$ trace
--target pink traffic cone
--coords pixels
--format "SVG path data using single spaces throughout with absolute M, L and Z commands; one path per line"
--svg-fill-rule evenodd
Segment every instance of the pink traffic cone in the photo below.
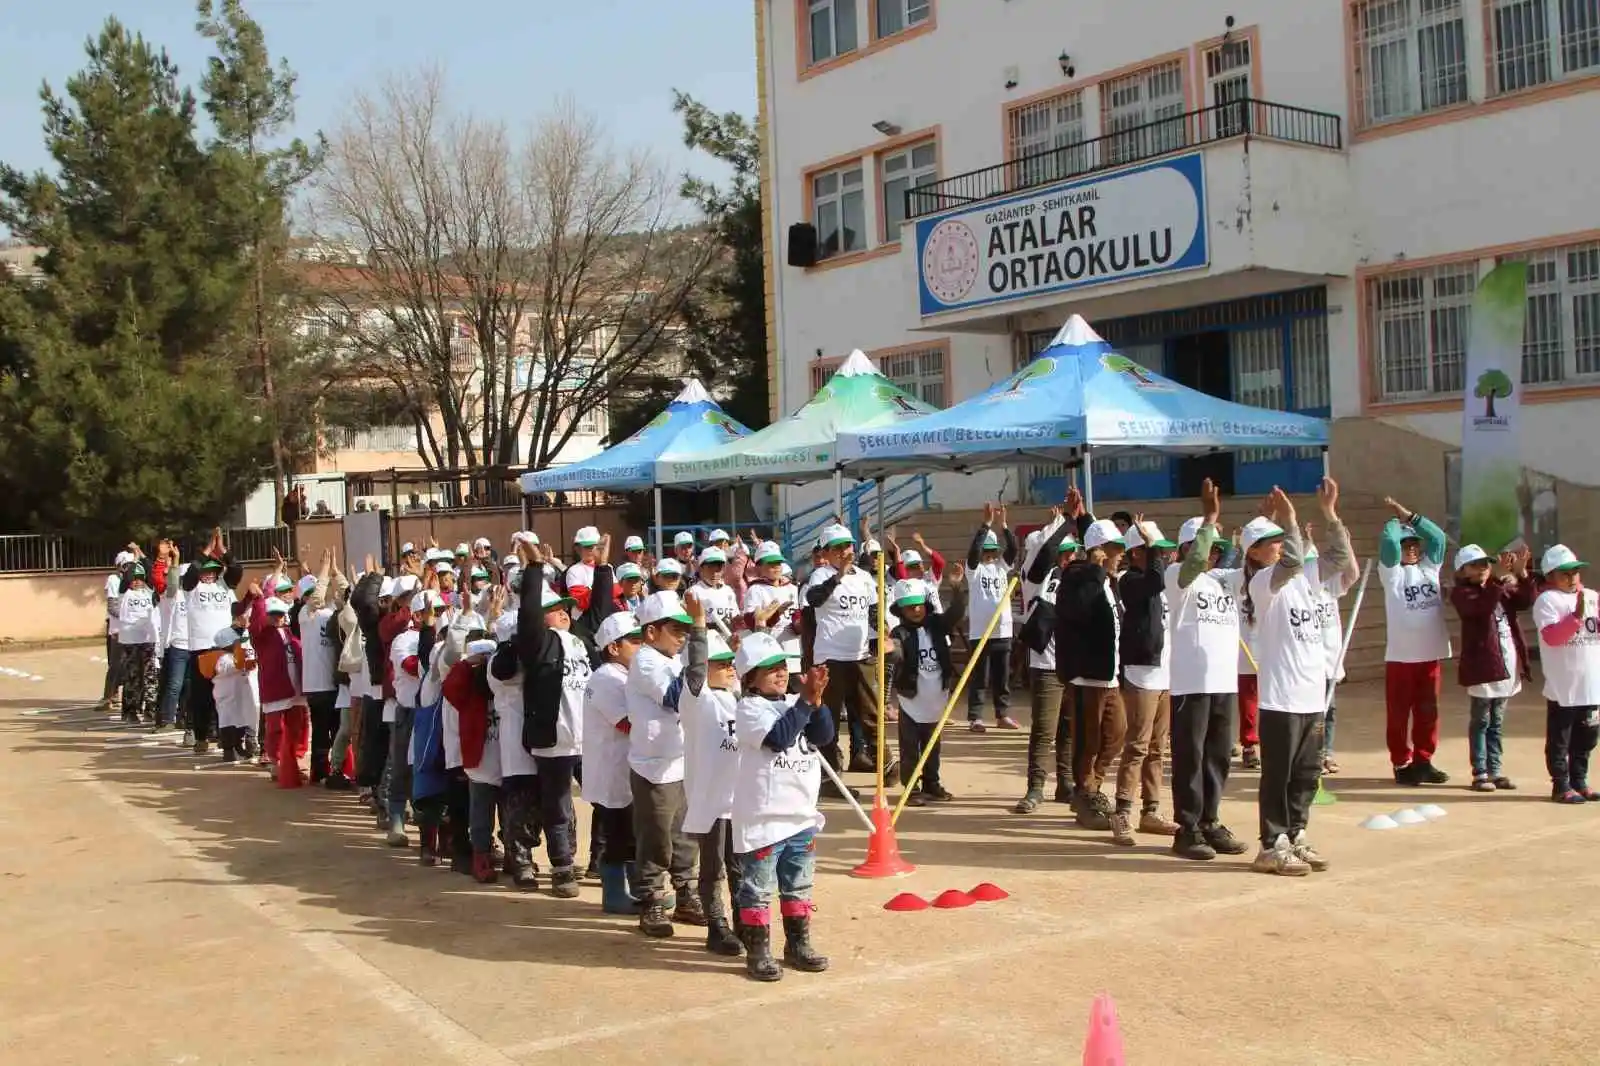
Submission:
M 1101 992 L 1093 1001 L 1082 1061 L 1083 1066 L 1125 1066 L 1126 1062 L 1123 1042 L 1114 1001 L 1109 993 Z

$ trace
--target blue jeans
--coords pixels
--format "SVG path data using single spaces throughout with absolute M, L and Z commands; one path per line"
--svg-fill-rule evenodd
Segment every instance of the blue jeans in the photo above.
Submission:
M 189 674 L 188 667 L 190 656 L 189 650 L 169 647 L 165 650 L 161 667 L 162 681 L 157 716 L 158 724 L 176 724 L 179 720 L 179 710 Z
M 389 748 L 386 765 L 387 798 L 387 809 L 391 819 L 404 812 L 411 793 L 412 771 L 409 762 L 409 752 L 416 708 L 397 704 L 395 720 L 391 726 L 389 736 Z
M 737 856 L 740 872 L 735 901 L 743 924 L 757 926 L 771 925 L 770 902 L 775 888 L 780 899 L 780 910 L 783 917 L 808 917 L 811 910 L 810 902 L 815 870 L 815 832 L 809 828 L 762 849 Z
M 1473 778 L 1494 778 L 1501 775 L 1503 717 L 1508 700 L 1504 698 L 1470 697 L 1469 748 Z

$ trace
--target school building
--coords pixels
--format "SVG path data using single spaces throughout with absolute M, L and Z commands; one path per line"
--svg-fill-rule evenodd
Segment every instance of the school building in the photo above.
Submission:
M 1449 451 L 1459 445 L 1470 308 L 1477 279 L 1507 257 L 1529 261 L 1528 325 L 1520 381 L 1525 465 L 1560 486 L 1561 508 L 1593 512 L 1600 388 L 1600 199 L 1593 194 L 1600 100 L 1600 0 L 940 0 L 756 0 L 774 413 L 793 412 L 852 348 L 865 350 L 900 385 L 941 406 L 972 396 L 1020 367 L 1076 312 L 1129 357 L 1178 381 L 1240 402 L 1334 418 L 1334 471 L 1367 492 L 1408 496 L 1441 510 Z M 1094 461 L 1100 500 L 1189 497 L 1205 475 L 1244 495 L 1279 485 L 1306 492 L 1321 473 L 1320 455 L 1274 449 L 1192 460 L 1138 455 Z M 1003 489 L 1007 500 L 1059 500 L 1065 472 L 1036 465 L 936 480 L 935 497 L 948 508 L 974 507 Z M 783 510 L 814 504 L 832 490 L 824 485 L 780 489 Z

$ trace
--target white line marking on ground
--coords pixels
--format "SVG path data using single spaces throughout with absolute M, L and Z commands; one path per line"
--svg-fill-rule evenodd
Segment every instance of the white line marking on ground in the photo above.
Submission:
M 270 922 L 326 965 L 375 1002 L 414 1025 L 454 1062 L 472 1065 L 490 1063 L 514 1066 L 514 1061 L 383 972 L 331 934 L 309 930 L 299 923 L 289 910 L 274 902 L 254 885 L 230 875 L 221 864 L 208 860 L 190 843 L 178 835 L 162 819 L 145 812 L 93 776 L 80 771 L 70 775 L 137 827 L 198 870 L 205 880 L 221 887 L 242 907 Z
M 1075 944 L 1131 934 L 1147 934 L 1157 928 L 1207 912 L 1227 911 L 1291 893 L 1325 895 L 1368 881 L 1390 881 L 1403 871 L 1425 868 L 1443 862 L 1480 856 L 1499 849 L 1481 844 L 1442 851 L 1427 852 L 1405 860 L 1352 873 L 1318 874 L 1306 880 L 1263 879 L 1260 887 L 1223 897 L 1196 901 L 1189 906 L 1167 907 L 1155 915 L 1133 908 L 1113 917 L 1097 909 L 1076 920 L 1056 911 L 1038 913 L 1040 931 L 1008 943 L 978 948 L 916 963 L 867 970 L 846 976 L 831 976 L 816 982 L 793 980 L 765 994 L 723 998 L 713 1004 L 552 1035 L 500 1048 L 502 1055 L 521 1060 L 537 1054 L 654 1031 L 682 1023 L 722 1020 L 770 1010 L 776 1004 L 824 998 L 889 981 L 905 981 L 960 966 L 991 961 L 1038 951 L 1042 946 L 1065 942 Z M 1572 826 L 1563 823 L 1519 835 L 1518 844 L 1571 834 Z

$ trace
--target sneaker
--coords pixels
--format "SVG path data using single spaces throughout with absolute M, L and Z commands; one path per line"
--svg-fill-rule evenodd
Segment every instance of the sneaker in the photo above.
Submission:
M 1280 833 L 1271 847 L 1262 846 L 1252 864 L 1252 870 L 1256 872 L 1286 876 L 1308 876 L 1312 868 L 1308 863 L 1297 855 L 1287 836 Z
M 655 938 L 671 938 L 674 934 L 674 928 L 663 903 L 657 900 L 646 904 L 640 915 L 638 928 L 642 934 Z
M 1420 786 L 1422 779 L 1414 762 L 1403 766 L 1395 767 L 1393 772 L 1395 784 L 1410 787 Z
M 924 807 L 928 805 L 928 798 L 922 791 L 918 790 L 910 794 L 906 799 L 906 806 L 911 807 Z
M 1102 795 L 1096 794 L 1091 797 L 1080 797 L 1075 807 L 1075 823 L 1081 828 L 1101 832 L 1109 830 L 1111 826 L 1109 814 L 1102 812 L 1094 801 L 1104 799 Z
M 1584 796 L 1586 801 L 1593 802 L 1600 801 L 1600 791 L 1586 787 L 1577 790 Z
M 1486 776 L 1476 776 L 1470 787 L 1472 791 L 1481 792 L 1492 792 L 1496 791 L 1496 786 L 1493 780 Z
M 210 742 L 205 740 L 199 740 L 194 743 L 193 748 L 194 754 L 201 755 L 209 754 L 212 750 L 212 746 Z
M 825 778 L 821 783 L 820 796 L 824 798 L 843 800 L 845 796 L 835 784 L 831 778 Z M 855 799 L 857 803 L 861 803 L 862 795 L 856 788 L 846 786 L 846 790 L 851 798 Z
M 192 728 L 184 731 L 182 736 L 181 745 L 187 747 L 193 747 L 195 744 L 195 738 Z
M 1557 803 L 1574 805 L 1585 804 L 1587 801 L 1581 792 L 1571 789 L 1552 793 L 1552 801 Z
M 1498 775 L 1493 778 L 1493 782 L 1497 790 L 1504 791 L 1515 791 L 1517 786 L 1507 777 Z
M 900 764 L 897 759 L 891 759 L 889 765 L 884 772 L 884 783 L 886 788 L 893 787 L 899 783 Z
M 560 898 L 577 898 L 580 894 L 580 877 L 575 867 L 552 869 L 550 890 L 553 897 Z
M 940 784 L 936 784 L 931 787 L 925 786 L 921 789 L 921 793 L 928 801 L 943 803 L 952 802 L 956 798 Z
M 846 768 L 847 772 L 860 773 L 875 773 L 874 760 L 864 751 L 853 752 Z
M 1165 818 L 1157 810 L 1147 810 L 1142 812 L 1137 828 L 1137 832 L 1153 835 L 1174 836 L 1177 832 L 1179 827 L 1177 823 Z
M 997 728 L 1004 730 L 1019 730 L 1021 727 L 1019 722 L 1015 719 L 1006 715 L 1001 715 L 997 721 Z
M 688 887 L 678 892 L 676 905 L 672 918 L 673 922 L 700 927 L 706 926 L 708 920 L 697 893 Z
M 1180 829 L 1174 838 L 1171 850 L 1175 856 L 1194 861 L 1210 861 L 1216 858 L 1217 852 L 1206 840 L 1203 834 L 1196 830 L 1184 831 Z
M 1229 855 L 1240 855 L 1248 852 L 1248 844 L 1235 836 L 1226 826 L 1219 824 L 1215 826 L 1203 828 L 1202 833 L 1205 840 L 1218 854 Z
M 1031 814 L 1043 803 L 1042 789 L 1029 788 L 1025 794 L 1012 808 L 1012 813 L 1021 814 Z
M 538 887 L 537 866 L 532 863 L 508 863 L 511 880 L 516 888 L 526 891 L 536 891 Z
M 1230 753 L 1230 758 L 1240 758 L 1243 753 L 1243 748 L 1239 743 L 1235 743 L 1231 746 Z
M 1306 832 L 1303 828 L 1295 836 L 1291 845 L 1294 855 L 1309 866 L 1312 871 L 1319 872 L 1327 870 L 1329 866 L 1328 860 L 1322 856 L 1307 840 Z
M 498 881 L 499 870 L 490 853 L 484 852 L 474 852 L 472 856 L 472 875 L 477 882 L 483 884 L 492 884 Z
M 1243 768 L 1247 770 L 1260 770 L 1261 762 L 1259 751 L 1259 745 L 1252 744 L 1244 747 L 1242 751 L 1241 762 Z
M 981 719 L 973 719 L 968 721 L 968 728 L 970 732 L 980 734 L 985 733 L 987 728 Z
M 1423 759 L 1416 759 L 1412 764 L 1415 773 L 1422 784 L 1446 784 L 1450 779 L 1448 773 L 1432 765 L 1430 761 Z
M 1132 830 L 1131 817 L 1131 812 L 1127 811 L 1117 810 L 1110 817 L 1109 822 L 1112 835 L 1112 842 L 1120 846 L 1129 847 L 1134 846 L 1137 842 Z
M 247 732 L 240 743 L 240 752 L 246 758 L 251 758 L 257 754 L 257 749 L 254 740 Z

